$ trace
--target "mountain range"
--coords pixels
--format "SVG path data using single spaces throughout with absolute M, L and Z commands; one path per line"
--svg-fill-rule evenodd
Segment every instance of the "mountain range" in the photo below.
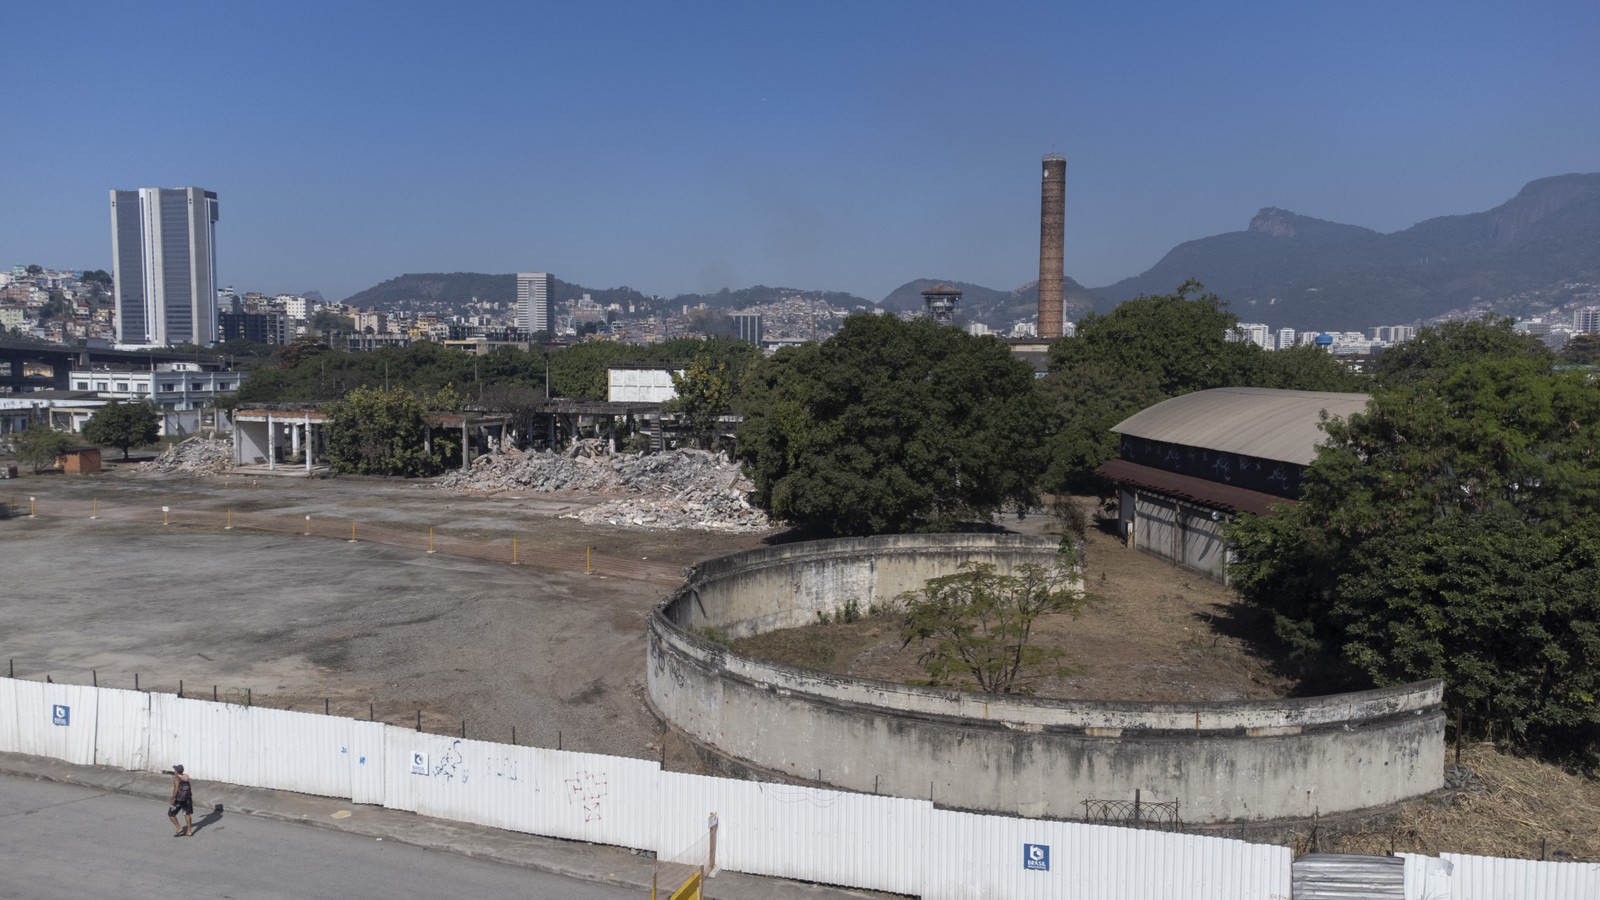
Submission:
M 1364 330 L 1374 325 L 1408 324 L 1471 308 L 1494 308 L 1518 297 L 1576 283 L 1600 283 L 1600 174 L 1570 174 L 1531 181 L 1515 197 L 1489 211 L 1434 218 L 1391 234 L 1310 217 L 1271 207 L 1260 210 L 1245 229 L 1178 244 L 1147 271 L 1104 287 L 1088 289 L 1069 278 L 1065 284 L 1069 321 L 1091 310 L 1103 312 L 1139 294 L 1169 293 L 1188 278 L 1196 278 L 1225 300 L 1240 320 L 1307 329 Z M 963 290 L 960 315 L 998 329 L 1033 317 L 1037 309 L 1037 281 L 1006 291 L 951 279 L 916 278 L 876 302 L 847 293 L 764 286 L 661 298 L 627 287 L 595 289 L 556 280 L 553 299 L 561 302 L 588 293 L 596 302 L 656 312 L 700 305 L 727 310 L 754 306 L 797 295 L 846 308 L 878 307 L 898 312 L 922 308 L 921 290 L 942 283 Z M 474 299 L 509 303 L 515 298 L 515 274 L 405 274 L 351 296 L 345 302 L 355 307 L 457 309 Z

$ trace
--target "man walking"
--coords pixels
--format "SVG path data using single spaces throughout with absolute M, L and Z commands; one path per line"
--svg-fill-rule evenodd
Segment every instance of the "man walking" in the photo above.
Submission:
M 173 765 L 173 787 L 171 803 L 168 813 L 170 821 L 176 830 L 175 836 L 193 836 L 193 803 L 190 779 L 185 773 L 183 765 Z M 177 815 L 181 810 L 185 816 L 185 825 L 180 828 Z

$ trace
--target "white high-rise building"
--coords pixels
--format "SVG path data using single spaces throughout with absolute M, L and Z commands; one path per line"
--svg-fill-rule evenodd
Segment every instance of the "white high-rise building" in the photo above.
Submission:
M 517 277 L 517 327 L 526 332 L 551 331 L 550 298 L 553 278 L 549 273 L 519 273 Z
M 1275 348 L 1280 350 L 1292 348 L 1295 344 L 1296 340 L 1296 329 L 1285 327 L 1279 329 Z
M 1594 307 L 1587 307 L 1575 311 L 1574 315 L 1573 330 L 1578 333 L 1595 333 L 1600 332 L 1600 308 Z
M 114 311 L 116 341 L 120 344 L 160 346 L 183 344 L 213 346 L 217 335 L 214 225 L 218 218 L 217 194 L 196 187 L 169 189 L 151 188 L 109 192 L 113 245 Z

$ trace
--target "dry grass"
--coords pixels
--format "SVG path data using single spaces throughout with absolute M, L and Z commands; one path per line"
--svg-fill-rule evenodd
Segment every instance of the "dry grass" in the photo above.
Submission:
M 1345 834 L 1319 844 L 1323 851 L 1380 854 L 1394 851 L 1430 854 L 1455 853 L 1509 858 L 1600 861 L 1600 781 L 1568 773 L 1557 766 L 1502 751 L 1490 744 L 1463 748 L 1461 764 L 1477 778 L 1468 786 L 1441 798 L 1424 798 L 1399 805 L 1396 824 L 1388 831 Z

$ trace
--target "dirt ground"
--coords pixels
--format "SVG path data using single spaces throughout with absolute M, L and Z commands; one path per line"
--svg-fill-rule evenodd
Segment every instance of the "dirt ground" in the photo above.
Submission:
M 1277 698 L 1292 694 L 1295 682 L 1277 673 L 1269 653 L 1271 632 L 1259 612 L 1240 605 L 1227 587 L 1141 552 L 1129 550 L 1107 528 L 1091 527 L 1086 536 L 1084 558 L 1085 585 L 1095 598 L 1092 606 L 1077 617 L 1061 614 L 1042 618 L 1035 627 L 1039 645 L 1059 648 L 1076 675 L 1041 680 L 1032 685 L 1037 696 L 1150 701 L 1216 701 Z M 925 681 L 916 645 L 904 646 L 897 619 L 877 616 L 852 623 L 819 624 L 746 638 L 735 643 L 738 651 L 770 660 L 823 669 L 837 674 L 911 683 Z M 1048 516 L 1005 522 L 1018 531 L 1049 532 L 1055 525 Z M 1082 497 L 1077 503 L 1091 513 L 1093 501 Z
M 588 525 L 559 516 L 596 500 L 548 495 L 462 497 L 424 483 L 369 479 L 139 477 L 126 465 L 95 477 L 45 475 L 0 482 L 0 497 L 24 514 L 0 523 L 0 660 L 14 666 L 17 677 L 132 687 L 136 673 L 145 689 L 225 696 L 275 707 L 322 711 L 413 724 L 420 710 L 426 730 L 508 740 L 514 727 L 519 743 L 642 757 L 659 756 L 662 730 L 643 702 L 646 615 L 672 585 L 583 573 L 584 556 L 648 559 L 670 574 L 700 559 L 760 545 L 760 536 L 657 532 Z M 161 506 L 174 510 L 269 514 L 287 520 L 332 517 L 468 540 L 504 542 L 519 534 L 524 550 L 563 550 L 573 563 L 571 572 L 555 572 L 372 543 L 191 526 L 161 527 Z M 67 503 L 79 510 L 144 510 L 144 521 L 51 514 Z M 30 496 L 46 514 L 26 518 Z

